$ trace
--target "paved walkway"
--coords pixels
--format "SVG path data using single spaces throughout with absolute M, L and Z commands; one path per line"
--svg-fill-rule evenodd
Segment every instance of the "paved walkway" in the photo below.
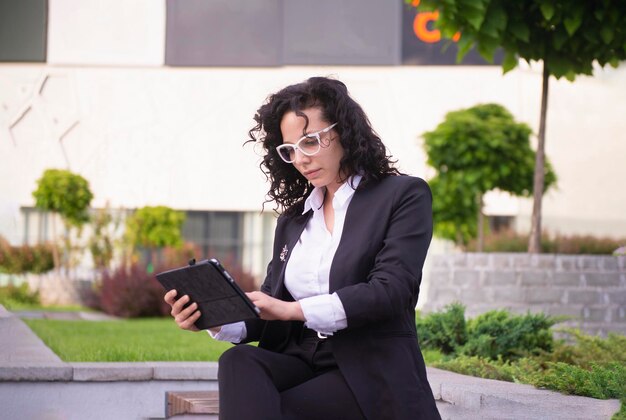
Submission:
M 67 320 L 103 321 L 116 320 L 119 318 L 98 312 L 78 311 L 67 312 L 38 310 L 22 310 L 12 312 L 18 317 L 24 319 L 44 319 Z
M 609 419 L 620 407 L 619 400 L 599 400 L 590 398 L 564 395 L 551 391 L 537 389 L 533 386 L 471 377 L 428 367 L 429 379 L 443 419 Z M 173 376 L 192 375 L 194 380 L 216 380 L 216 365 L 209 369 L 177 363 L 108 363 L 96 364 L 64 363 L 15 315 L 7 311 L 0 304 L 0 381 L 75 381 L 86 380 L 83 376 L 92 376 L 97 379 L 112 381 L 137 380 L 141 371 L 142 380 L 159 377 L 166 372 Z

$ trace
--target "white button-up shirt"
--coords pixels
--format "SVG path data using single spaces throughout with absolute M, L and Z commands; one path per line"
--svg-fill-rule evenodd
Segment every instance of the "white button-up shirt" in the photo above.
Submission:
M 285 286 L 294 299 L 300 303 L 306 321 L 305 325 L 309 328 L 328 335 L 347 327 L 347 321 L 345 311 L 340 299 L 336 293 L 329 294 L 329 278 L 331 265 L 342 235 L 347 209 L 362 176 L 355 175 L 342 184 L 335 193 L 332 204 L 334 212 L 333 234 L 329 232 L 326 226 L 323 208 L 325 188 L 315 188 L 305 202 L 303 214 L 313 209 L 313 214 L 292 251 L 285 272 Z M 239 342 L 246 337 L 245 322 L 224 325 L 218 334 L 208 333 L 215 339 L 233 342 Z

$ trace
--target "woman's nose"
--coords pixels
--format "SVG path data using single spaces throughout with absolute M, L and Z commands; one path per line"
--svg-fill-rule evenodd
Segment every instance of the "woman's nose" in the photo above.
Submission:
M 299 150 L 297 150 L 295 151 L 294 162 L 292 163 L 297 164 L 307 163 L 310 162 L 310 157 L 306 155 Z

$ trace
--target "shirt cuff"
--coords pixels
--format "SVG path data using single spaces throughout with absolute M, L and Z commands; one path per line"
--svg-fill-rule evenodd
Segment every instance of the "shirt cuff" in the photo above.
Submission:
M 314 296 L 299 300 L 306 321 L 304 326 L 324 334 L 329 335 L 337 331 L 347 327 L 347 321 L 345 311 L 342 303 L 337 293 Z
M 245 322 L 241 321 L 235 323 L 223 325 L 218 333 L 214 334 L 211 330 L 206 330 L 212 338 L 221 341 L 225 341 L 233 343 L 238 343 L 242 341 L 246 337 L 247 333 Z

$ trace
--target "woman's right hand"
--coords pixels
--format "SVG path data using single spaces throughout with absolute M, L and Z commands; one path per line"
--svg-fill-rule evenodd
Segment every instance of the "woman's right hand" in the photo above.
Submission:
M 166 293 L 164 297 L 165 302 L 171 306 L 171 314 L 179 328 L 190 331 L 200 331 L 194 324 L 200 317 L 201 313 L 197 310 L 198 306 L 195 302 L 183 309 L 184 305 L 188 303 L 190 299 L 188 295 L 183 296 L 177 300 L 175 298 L 177 294 L 177 291 L 173 289 Z

